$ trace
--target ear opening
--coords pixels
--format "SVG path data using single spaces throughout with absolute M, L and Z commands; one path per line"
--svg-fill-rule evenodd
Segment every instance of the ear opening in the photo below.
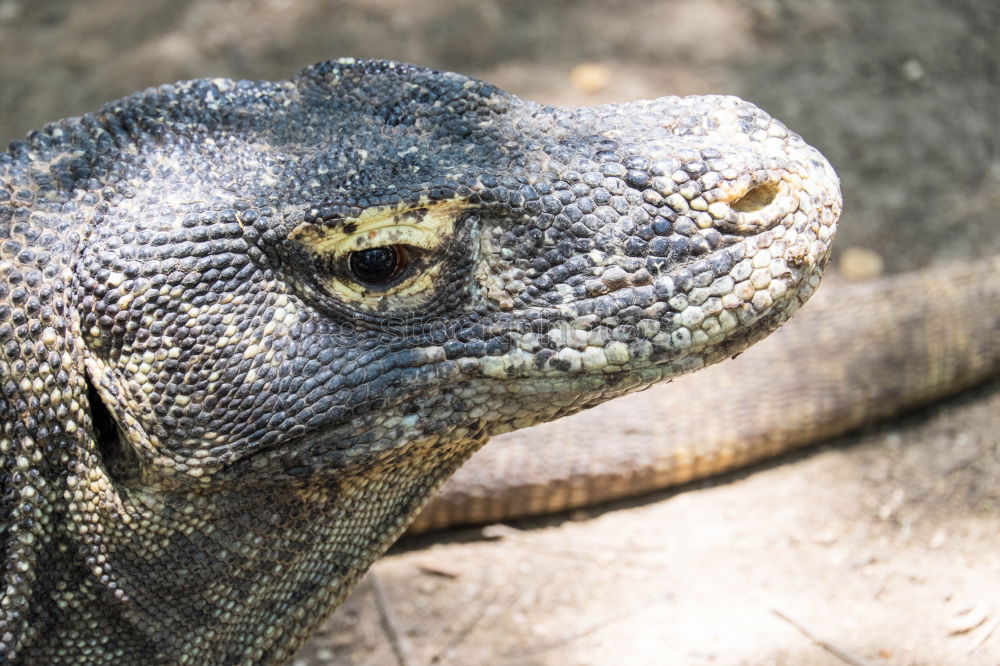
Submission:
M 134 473 L 138 466 L 138 462 L 131 450 L 123 440 L 119 426 L 111 410 L 103 399 L 88 371 L 84 373 L 87 389 L 87 399 L 95 441 L 95 448 L 110 476 L 119 478 Z

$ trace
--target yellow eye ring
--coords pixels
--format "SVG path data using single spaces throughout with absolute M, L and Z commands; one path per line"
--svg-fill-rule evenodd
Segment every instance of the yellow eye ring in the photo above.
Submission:
M 337 220 L 335 224 L 302 223 L 289 233 L 288 239 L 299 244 L 311 254 L 318 269 L 316 279 L 327 294 L 342 302 L 366 311 L 407 310 L 419 308 L 432 299 L 444 268 L 442 251 L 454 240 L 456 223 L 471 205 L 460 200 L 432 201 L 422 200 L 411 204 L 369 208 L 352 218 Z

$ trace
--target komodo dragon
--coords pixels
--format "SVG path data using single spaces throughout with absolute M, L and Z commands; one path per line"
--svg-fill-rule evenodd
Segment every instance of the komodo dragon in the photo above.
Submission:
M 821 155 L 760 109 L 732 97 L 675 98 L 571 110 L 531 104 L 474 79 L 389 62 L 346 60 L 315 65 L 280 83 L 201 80 L 148 90 L 105 106 L 100 112 L 51 124 L 0 155 L 0 333 L 4 583 L 0 612 L 0 661 L 33 664 L 282 663 L 404 528 L 434 489 L 491 435 L 551 420 L 737 354 L 781 324 L 815 289 L 829 253 L 841 205 L 837 177 Z

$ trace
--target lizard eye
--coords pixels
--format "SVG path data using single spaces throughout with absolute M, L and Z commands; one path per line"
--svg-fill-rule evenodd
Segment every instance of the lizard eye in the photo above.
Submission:
M 333 217 L 327 222 L 305 220 L 289 233 L 288 239 L 308 255 L 307 267 L 312 273 L 310 281 L 321 292 L 338 303 L 367 313 L 380 315 L 398 310 L 414 311 L 429 303 L 447 282 L 443 277 L 447 271 L 454 270 L 456 253 L 452 251 L 458 234 L 478 223 L 478 218 L 464 211 L 472 206 L 462 200 L 445 200 L 370 207 L 353 217 Z
M 348 263 L 351 273 L 360 283 L 372 286 L 385 286 L 402 273 L 408 264 L 409 258 L 404 246 L 398 245 L 375 247 L 349 253 Z

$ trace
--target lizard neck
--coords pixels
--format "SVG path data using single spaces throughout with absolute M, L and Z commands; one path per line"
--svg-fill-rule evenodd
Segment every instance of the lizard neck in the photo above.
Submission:
M 487 439 L 483 433 L 470 438 L 444 443 L 432 440 L 412 443 L 419 449 L 406 457 L 416 464 L 377 460 L 353 473 L 282 484 L 237 484 L 203 493 L 196 489 L 155 493 L 114 487 L 102 468 L 91 470 L 86 489 L 102 489 L 79 504 L 96 508 L 102 518 L 94 531 L 107 557 L 63 565 L 75 570 L 73 594 L 92 599 L 94 611 L 119 620 L 106 626 L 116 633 L 104 643 L 119 650 L 132 645 L 138 655 L 157 653 L 165 662 L 197 645 L 203 663 L 284 663 L 348 592 L 367 568 L 395 541 L 435 489 Z M 55 618 L 50 632 L 59 635 L 45 645 L 59 645 L 93 634 L 92 629 L 71 624 L 67 618 Z M 37 646 L 46 662 L 59 661 L 44 645 Z M 121 652 L 108 652 L 109 661 L 122 658 Z M 78 531 L 70 527 L 63 538 L 70 539 Z

